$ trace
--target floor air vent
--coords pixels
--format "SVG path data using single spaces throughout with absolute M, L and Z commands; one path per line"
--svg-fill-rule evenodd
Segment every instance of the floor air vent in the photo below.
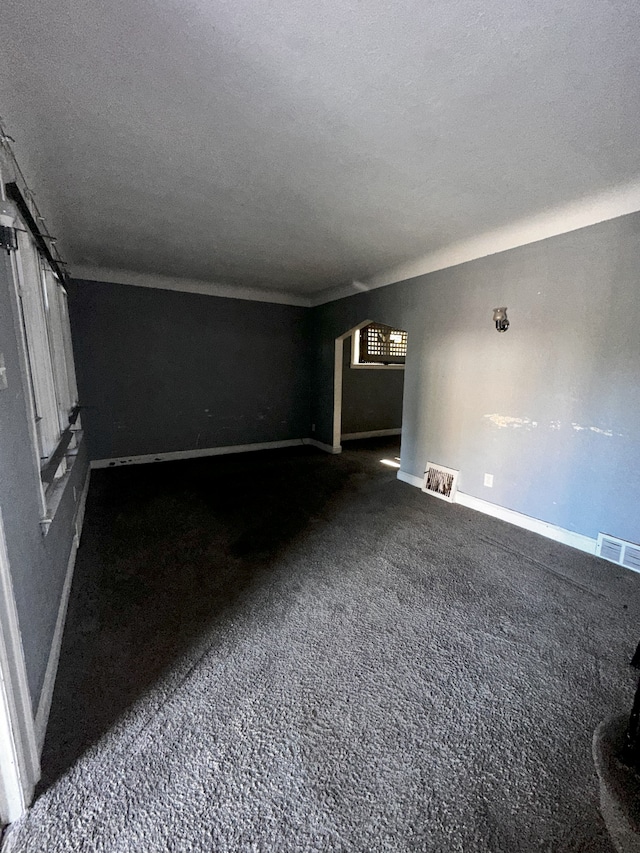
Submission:
M 453 502 L 457 486 L 458 471 L 428 462 L 425 472 L 422 491 L 449 502 Z
M 626 567 L 640 573 L 640 546 L 605 534 L 599 533 L 597 542 L 596 554 L 607 560 Z

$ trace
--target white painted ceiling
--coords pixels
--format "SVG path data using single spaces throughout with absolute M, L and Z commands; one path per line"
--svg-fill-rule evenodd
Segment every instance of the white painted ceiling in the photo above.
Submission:
M 0 110 L 60 240 L 63 253 L 70 263 L 180 277 L 307 295 L 371 275 L 485 232 L 640 178 L 640 16 L 638 0 L 430 0 L 100 0 L 4 0 L 0 17 L 1 54 Z

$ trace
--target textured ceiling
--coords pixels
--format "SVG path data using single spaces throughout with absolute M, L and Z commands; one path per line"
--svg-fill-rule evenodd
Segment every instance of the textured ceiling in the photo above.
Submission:
M 358 279 L 501 226 L 640 177 L 640 17 L 637 0 L 535 0 L 486 0 L 482 4 L 457 0 L 216 0 L 4 0 L 1 19 L 0 107 L 69 262 L 308 294 Z

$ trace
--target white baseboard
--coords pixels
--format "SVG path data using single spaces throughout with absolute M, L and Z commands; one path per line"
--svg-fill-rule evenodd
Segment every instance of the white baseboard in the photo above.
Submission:
M 421 489 L 424 483 L 424 479 L 408 473 L 398 469 L 397 478 L 402 481 L 409 484 Z
M 587 553 L 595 555 L 597 540 L 578 533 L 500 506 L 461 492 L 457 492 L 455 502 L 461 505 L 508 522 Z
M 309 443 L 308 439 L 290 439 L 286 440 L 265 442 L 249 444 L 166 452 L 151 454 L 136 455 L 105 459 L 93 460 L 91 464 L 91 469 L 98 469 L 112 467 L 118 467 L 131 464 L 147 464 L 156 462 L 184 460 L 188 459 L 283 448 Z
M 79 546 L 90 480 L 91 469 L 89 467 L 74 519 L 75 533 L 73 539 L 58 611 L 57 619 L 35 720 L 35 731 L 38 753 L 42 751 L 51 707 L 61 648 L 77 552 Z
M 315 439 L 311 438 L 306 438 L 302 440 L 303 444 L 315 447 L 324 451 L 331 454 L 338 454 L 342 452 L 342 447 L 340 446 L 335 447 L 321 442 Z
M 370 438 L 377 437 L 384 437 L 400 435 L 402 431 L 401 428 L 393 428 L 389 429 L 367 431 L 341 434 L 341 440 L 344 441 Z
M 596 551 L 597 540 L 552 524 L 458 491 L 455 498 L 455 503 L 499 519 L 590 554 L 595 555 Z M 399 470 L 398 479 L 422 489 L 423 479 Z

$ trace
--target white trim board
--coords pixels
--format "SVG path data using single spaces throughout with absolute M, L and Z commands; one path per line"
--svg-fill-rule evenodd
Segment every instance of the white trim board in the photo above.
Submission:
M 40 776 L 39 753 L 36 742 L 32 707 L 21 635 L 14 595 L 2 515 L 0 511 L 0 822 L 13 822 L 25 812 L 32 799 L 36 783 Z
M 381 370 L 385 371 L 392 370 L 405 370 L 405 364 L 382 364 L 350 363 L 350 369 L 357 370 Z
M 23 784 L 24 773 L 22 767 L 22 761 L 18 744 L 14 735 L 13 722 L 17 715 L 8 684 L 4 679 L 0 677 L 0 824 L 11 823 L 21 817 L 26 810 L 30 794 L 29 790 L 25 791 Z M 3 669 L 6 665 L 7 654 L 4 642 L 0 635 L 0 663 Z
M 422 489 L 424 479 L 408 473 L 402 470 L 398 470 L 397 475 L 397 479 L 416 487 Z
M 213 456 L 277 449 L 305 445 L 313 446 L 331 454 L 340 453 L 341 449 L 318 441 L 312 438 L 300 438 L 249 444 L 166 452 L 101 459 L 91 461 L 90 465 L 91 469 L 99 469 L 121 467 L 125 465 L 146 464 L 159 462 L 176 461 Z
M 223 282 L 204 281 L 200 280 L 166 276 L 152 273 L 140 273 L 131 271 L 79 265 L 71 265 L 68 271 L 71 278 L 107 283 L 111 283 L 184 292 L 226 298 L 310 307 L 310 298 L 304 295 L 280 291 L 265 290 L 235 285 Z
M 57 618 L 35 720 L 35 733 L 39 755 L 43 747 L 50 712 L 58 666 L 67 612 L 77 553 L 80 541 L 90 480 L 91 469 L 89 467 L 77 507 L 74 522 L 75 530 L 68 562 L 63 588 L 59 605 Z
M 152 454 L 135 455 L 94 460 L 90 463 L 91 469 L 109 468 L 132 464 L 147 464 L 156 462 L 177 461 L 196 458 L 283 448 L 313 443 L 313 440 L 300 438 L 277 441 L 264 442 L 240 445 L 236 445 L 178 451 L 163 452 Z M 319 442 L 315 446 L 321 446 Z
M 596 547 L 596 540 L 586 536 L 500 506 L 469 495 L 461 492 L 457 492 L 455 503 L 497 518 L 546 537 L 553 540 L 590 554 L 595 555 Z
M 345 441 L 378 437 L 384 437 L 401 435 L 403 429 L 399 428 L 393 428 L 389 429 L 385 429 L 350 433 L 341 434 L 341 441 Z
M 367 319 L 354 326 L 335 339 L 334 346 L 334 381 L 333 410 L 333 432 L 332 437 L 334 452 L 340 452 L 341 446 L 340 442 L 341 438 L 343 391 L 343 361 L 344 357 L 343 353 L 344 341 L 356 332 L 373 321 L 369 319 Z
M 332 446 L 312 438 L 303 439 L 303 444 L 306 445 L 315 447 L 326 452 L 330 454 L 338 454 L 342 452 L 341 446 Z
M 417 259 L 377 273 L 365 279 L 321 291 L 311 297 L 311 304 L 315 306 L 434 272 L 584 228 L 625 215 L 640 211 L 640 180 L 620 186 L 613 187 L 596 194 L 520 220 L 428 253 Z
M 454 503 L 461 505 L 507 522 L 545 537 L 593 555 L 596 554 L 596 540 L 586 536 L 492 503 L 458 491 Z M 398 479 L 416 487 L 422 488 L 424 479 L 400 470 L 397 475 Z

